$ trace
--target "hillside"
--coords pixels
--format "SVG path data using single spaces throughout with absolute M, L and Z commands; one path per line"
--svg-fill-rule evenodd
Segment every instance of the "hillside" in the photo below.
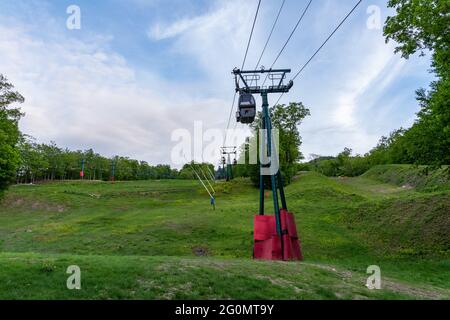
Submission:
M 366 172 L 363 176 L 368 178 L 377 180 L 386 183 L 396 184 L 405 188 L 414 188 L 420 191 L 429 191 L 450 190 L 450 167 L 446 166 L 438 168 L 433 168 L 425 166 L 399 165 L 380 165 L 372 168 Z
M 303 263 L 262 262 L 252 260 L 252 216 L 257 210 L 258 191 L 246 180 L 237 180 L 230 184 L 217 183 L 217 211 L 211 210 L 208 197 L 195 181 L 171 180 L 109 183 L 101 182 L 66 182 L 36 185 L 23 185 L 12 187 L 1 206 L 0 219 L 0 284 L 0 298 L 161 298 L 165 299 L 188 298 L 298 299 L 302 298 L 323 299 L 450 298 L 450 262 L 448 258 L 450 195 L 449 191 L 420 192 L 412 188 L 404 188 L 365 177 L 346 179 L 330 179 L 315 173 L 304 173 L 286 191 L 290 210 L 295 213 L 305 258 Z M 365 289 L 366 267 L 374 264 L 381 266 L 384 288 L 378 292 Z M 73 263 L 82 268 L 83 290 L 76 292 L 67 290 L 65 268 Z

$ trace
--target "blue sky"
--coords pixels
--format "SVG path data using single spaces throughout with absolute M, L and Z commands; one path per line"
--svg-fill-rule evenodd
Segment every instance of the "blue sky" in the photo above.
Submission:
M 169 163 L 174 143 L 170 135 L 179 128 L 193 131 L 195 121 L 202 121 L 204 129 L 225 129 L 234 92 L 231 70 L 241 64 L 257 1 L 219 0 L 86 0 L 82 1 L 4 0 L 0 2 L 0 69 L 27 99 L 22 107 L 26 115 L 21 124 L 21 129 L 41 142 L 56 141 L 59 145 L 75 149 L 93 148 L 104 155 L 126 155 L 153 163 Z M 413 123 L 418 107 L 414 92 L 418 88 L 427 86 L 433 77 L 428 73 L 429 57 L 412 57 L 408 62 L 393 53 L 394 43 L 385 44 L 381 29 L 369 29 L 366 23 L 371 15 L 366 10 L 372 5 L 380 7 L 382 23 L 392 11 L 386 8 L 386 0 L 364 1 L 355 13 L 296 81 L 293 89 L 281 102 L 302 101 L 313 113 L 300 127 L 303 142 L 302 151 L 307 158 L 309 154 L 334 155 L 348 146 L 360 154 L 369 151 L 380 137 L 401 126 L 408 127 Z M 298 70 L 353 5 L 355 0 L 315 0 L 276 66 Z M 269 67 L 308 1 L 287 0 L 279 22 L 261 64 Z M 251 69 L 255 65 L 282 0 L 263 0 L 246 66 Z M 81 8 L 81 30 L 66 29 L 66 8 L 73 4 Z M 217 155 L 210 154 L 204 160 L 217 163 Z

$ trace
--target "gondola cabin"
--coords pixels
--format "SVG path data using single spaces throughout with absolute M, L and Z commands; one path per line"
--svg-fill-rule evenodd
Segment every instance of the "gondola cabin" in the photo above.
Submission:
M 254 122 L 256 115 L 256 103 L 254 98 L 252 94 L 248 93 L 241 93 L 239 98 L 239 102 L 238 107 L 239 109 L 236 116 L 237 117 L 237 121 L 242 123 L 245 124 L 250 124 Z

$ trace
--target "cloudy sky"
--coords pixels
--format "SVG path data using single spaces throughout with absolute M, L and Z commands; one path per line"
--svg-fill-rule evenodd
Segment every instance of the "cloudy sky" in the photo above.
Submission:
M 177 142 L 172 140 L 174 132 L 194 131 L 194 123 L 201 124 L 200 132 L 207 130 L 223 131 L 226 127 L 234 92 L 231 69 L 241 65 L 258 0 L 63 0 L 55 1 L 33 0 L 1 0 L 0 5 L 0 70 L 27 99 L 22 108 L 26 115 L 21 124 L 22 131 L 33 136 L 40 142 L 55 141 L 58 145 L 74 149 L 93 148 L 104 156 L 124 155 L 153 163 L 171 163 L 171 154 Z M 303 140 L 302 151 L 306 156 L 310 154 L 333 155 L 348 147 L 363 154 L 375 145 L 380 137 L 401 126 L 411 126 L 418 108 L 413 92 L 420 87 L 426 87 L 432 78 L 429 74 L 429 57 L 422 58 L 414 57 L 406 61 L 393 53 L 394 43 L 385 44 L 381 28 L 377 28 L 373 8 L 379 7 L 382 23 L 393 11 L 387 9 L 385 0 L 365 1 L 325 47 L 296 81 L 292 90 L 280 102 L 301 101 L 311 110 L 311 115 L 300 127 Z M 296 72 L 353 6 L 357 0 L 315 0 L 275 67 L 290 68 Z M 307 4 L 307 0 L 287 0 L 261 64 L 269 67 Z M 246 64 L 249 69 L 255 67 L 282 0 L 263 0 Z M 77 5 L 81 10 L 81 29 L 67 29 L 67 7 Z M 208 153 L 204 160 L 217 163 L 217 155 Z

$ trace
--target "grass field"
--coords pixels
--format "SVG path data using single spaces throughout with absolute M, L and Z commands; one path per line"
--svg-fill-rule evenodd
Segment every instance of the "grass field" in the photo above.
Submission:
M 232 184 L 217 183 L 217 210 L 212 212 L 208 197 L 196 181 L 154 181 L 106 183 L 102 182 L 66 182 L 47 184 L 13 186 L 0 206 L 0 299 L 85 299 L 347 299 L 449 299 L 450 281 L 449 239 L 450 219 L 450 192 L 446 190 L 419 192 L 412 188 L 386 184 L 368 177 L 340 179 L 327 178 L 315 173 L 303 173 L 286 190 L 289 209 L 295 213 L 305 259 L 304 263 L 252 261 L 252 221 L 258 205 L 258 190 L 253 188 L 247 180 L 235 180 Z M 365 287 L 368 265 L 379 265 L 382 273 L 382 290 L 370 290 Z M 70 265 L 79 265 L 82 273 L 82 290 L 68 290 L 66 268 Z

